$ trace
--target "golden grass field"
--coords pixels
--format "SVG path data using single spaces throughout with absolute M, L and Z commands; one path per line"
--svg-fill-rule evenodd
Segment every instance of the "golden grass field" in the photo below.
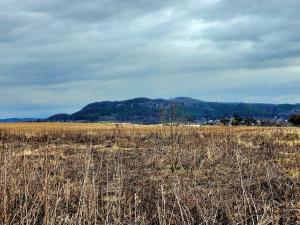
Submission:
M 141 224 L 258 224 L 262 225 L 273 224 L 300 224 L 300 128 L 253 127 L 193 126 L 154 125 L 148 126 L 124 124 L 76 123 L 16 123 L 14 124 L 0 124 L 0 224 Z

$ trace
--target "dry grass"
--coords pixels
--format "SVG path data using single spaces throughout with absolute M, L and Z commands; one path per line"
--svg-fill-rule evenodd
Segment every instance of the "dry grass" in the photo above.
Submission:
M 20 124 L 0 124 L 0 177 L 0 224 L 155 224 L 278 224 L 300 224 L 300 128 L 223 127 L 196 127 L 176 126 L 171 134 L 169 126 L 149 126 L 105 124 L 24 123 Z

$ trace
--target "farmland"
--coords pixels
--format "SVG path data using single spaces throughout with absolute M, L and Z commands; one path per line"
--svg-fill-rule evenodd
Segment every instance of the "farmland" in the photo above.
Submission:
M 300 132 L 299 128 L 198 126 L 151 125 L 147 126 L 126 124 L 68 123 L 16 123 L 0 125 L 0 224 L 155 224 L 300 224 Z

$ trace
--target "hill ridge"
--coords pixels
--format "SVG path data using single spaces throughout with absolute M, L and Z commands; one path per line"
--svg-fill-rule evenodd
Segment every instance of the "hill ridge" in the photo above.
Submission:
M 162 110 L 168 113 L 173 105 L 176 107 L 176 115 L 183 120 L 187 120 L 194 122 L 212 119 L 213 120 L 232 117 L 233 113 L 243 117 L 260 118 L 272 118 L 276 117 L 286 119 L 292 114 L 296 112 L 300 112 L 300 104 L 283 104 L 261 103 L 227 102 L 211 102 L 199 100 L 187 97 L 179 97 L 167 99 L 158 98 L 154 99 L 143 97 L 136 98 L 118 101 L 101 101 L 88 104 L 78 111 L 72 114 L 65 114 L 65 113 L 53 115 L 46 120 L 51 121 L 85 121 L 90 122 L 101 121 L 124 122 L 142 123 L 147 124 L 151 123 L 155 124 L 161 122 Z

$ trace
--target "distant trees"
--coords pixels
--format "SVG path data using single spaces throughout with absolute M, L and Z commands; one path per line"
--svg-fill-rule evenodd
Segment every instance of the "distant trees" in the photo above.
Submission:
M 222 125 L 226 125 L 225 126 L 230 124 L 230 119 L 226 118 L 222 118 L 220 121 Z
M 291 123 L 295 126 L 300 126 L 300 113 L 298 114 L 294 114 L 289 117 L 289 122 Z
M 257 120 L 251 117 L 242 117 L 237 114 L 233 114 L 233 115 L 230 119 L 228 118 L 224 118 L 220 119 L 220 123 L 224 125 L 228 125 L 237 126 L 241 125 L 250 126 L 257 125 L 260 123 Z
M 231 120 L 231 125 L 236 126 L 244 124 L 243 123 L 243 118 L 236 114 L 234 114 Z
M 244 119 L 244 124 L 248 126 L 256 125 L 257 124 L 257 120 L 253 118 L 247 117 Z

